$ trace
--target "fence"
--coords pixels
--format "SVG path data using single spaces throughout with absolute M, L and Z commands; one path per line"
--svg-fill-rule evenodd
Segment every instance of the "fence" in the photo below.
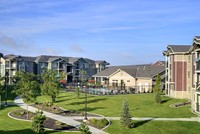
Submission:
M 75 91 L 75 90 L 78 86 L 80 90 L 84 93 L 86 91 L 88 91 L 86 92 L 90 94 L 101 95 L 110 95 L 121 94 L 125 94 L 142 93 L 148 93 L 152 92 L 152 87 L 151 85 L 147 86 L 137 86 L 133 87 L 129 86 L 107 86 L 103 85 L 99 86 L 96 85 L 90 86 L 85 87 L 79 83 L 72 83 L 74 84 L 70 83 L 72 84 L 68 84 L 66 88 L 66 91 Z

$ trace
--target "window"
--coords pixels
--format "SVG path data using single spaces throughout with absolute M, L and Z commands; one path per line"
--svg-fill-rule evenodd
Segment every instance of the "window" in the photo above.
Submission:
M 127 80 L 127 82 L 130 82 L 130 80 Z
M 188 78 L 190 78 L 190 71 L 188 71 Z

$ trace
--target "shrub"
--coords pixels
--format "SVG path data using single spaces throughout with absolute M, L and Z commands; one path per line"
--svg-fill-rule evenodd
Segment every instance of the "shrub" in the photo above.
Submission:
M 32 129 L 35 133 L 39 134 L 44 132 L 44 128 L 43 124 L 46 118 L 43 114 L 42 116 L 43 112 L 38 110 L 34 116 L 33 115 L 32 122 Z
M 99 120 L 95 118 L 93 118 L 89 120 L 89 124 L 93 126 L 101 129 L 108 125 L 108 123 L 109 123 L 107 119 L 104 118 Z
M 98 124 L 97 123 L 98 120 L 94 118 L 90 119 L 89 120 L 89 124 L 94 126 Z
M 108 121 L 104 118 L 100 120 L 98 120 L 97 125 L 98 128 L 103 128 L 108 125 Z
M 159 104 L 163 101 L 162 100 L 161 96 L 159 92 L 156 92 L 155 95 L 155 102 Z
M 91 134 L 90 130 L 89 132 L 89 127 L 85 124 L 82 123 L 79 127 L 78 129 L 81 131 L 81 134 Z

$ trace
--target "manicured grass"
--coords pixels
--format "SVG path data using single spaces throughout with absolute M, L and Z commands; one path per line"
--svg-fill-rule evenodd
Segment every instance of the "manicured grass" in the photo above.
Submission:
M 15 106 L 9 106 L 7 107 L 2 107 L 0 110 L 0 134 L 34 134 L 32 130 L 31 129 L 31 122 L 24 121 L 20 121 L 12 119 L 13 118 L 8 117 L 8 112 L 11 112 L 9 111 L 20 109 L 19 107 Z M 49 131 L 45 131 L 45 134 L 55 133 L 56 134 L 65 134 L 67 133 L 65 132 L 57 132 Z M 78 134 L 80 133 L 75 132 L 73 133 L 70 132 L 66 134 Z
M 171 108 L 170 105 L 179 102 L 183 102 L 187 100 L 181 99 L 176 99 L 170 98 L 163 96 L 162 97 L 164 101 L 162 104 L 156 104 L 154 101 L 154 94 L 129 94 L 127 95 L 118 95 L 102 96 L 98 96 L 88 95 L 88 111 L 90 112 L 99 114 L 107 116 L 120 116 L 121 113 L 122 101 L 125 97 L 128 101 L 131 114 L 135 117 L 163 117 L 170 118 L 175 117 L 173 118 L 186 117 L 194 117 L 197 115 L 192 114 L 189 109 L 190 109 L 190 106 L 186 106 L 177 108 Z M 67 92 L 63 92 L 61 93 L 60 93 L 57 99 L 55 104 L 60 106 L 66 109 L 73 110 L 84 111 L 85 101 L 84 94 L 81 94 L 80 99 L 76 99 L 75 93 Z M 38 102 L 45 102 L 47 98 L 43 97 L 38 97 Z
M 34 134 L 32 130 L 31 129 L 31 122 L 15 120 L 9 117 L 8 118 L 8 113 L 11 111 L 19 109 L 21 109 L 20 107 L 16 106 L 10 105 L 6 107 L 4 105 L 5 95 L 3 92 L 2 96 L 3 100 L 2 102 L 3 104 L 1 108 L 0 109 L 0 134 Z M 13 101 L 16 96 L 16 95 L 12 93 L 13 87 L 14 86 L 9 86 L 8 89 L 8 96 L 7 101 L 9 102 L 13 102 Z M 67 132 L 59 132 L 49 131 L 45 131 L 45 134 L 55 133 L 56 134 L 67 134 L 65 133 Z M 68 134 L 80 134 L 76 132 L 73 132 L 75 133 L 70 132 L 67 133 Z
M 120 121 L 111 121 L 111 126 L 106 129 L 105 131 L 111 134 L 198 134 L 196 133 L 200 132 L 200 126 L 199 128 L 200 123 L 196 122 L 187 122 L 169 121 L 134 121 L 135 127 L 130 129 L 121 127 Z

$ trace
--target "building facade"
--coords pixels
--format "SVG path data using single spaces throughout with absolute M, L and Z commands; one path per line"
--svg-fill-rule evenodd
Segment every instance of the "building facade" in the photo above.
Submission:
M 102 63 L 102 66 L 104 66 L 104 68 L 103 67 L 99 70 L 99 66 L 98 68 L 95 63 L 97 61 L 91 59 L 83 58 L 68 57 L 60 56 L 55 56 L 43 55 L 35 57 L 31 57 L 16 55 L 10 54 L 2 57 L 1 58 L 0 72 L 1 76 L 5 76 L 5 72 L 8 72 L 9 78 L 9 84 L 13 83 L 12 82 L 12 79 L 16 72 L 19 71 L 27 72 L 32 73 L 39 75 L 43 74 L 46 70 L 56 70 L 58 73 L 58 77 L 63 71 L 66 75 L 66 79 L 67 83 L 78 82 L 80 82 L 81 76 L 81 71 L 82 69 L 85 73 L 85 80 L 92 78 L 92 75 L 96 74 L 98 70 L 99 71 L 101 71 L 106 68 L 106 67 L 110 64 L 106 62 Z
M 193 111 L 199 114 L 200 114 L 200 36 L 195 36 L 192 42 L 192 45 L 170 45 L 168 46 L 166 51 L 162 52 L 166 58 L 166 83 L 165 90 L 167 91 L 166 94 L 171 97 L 178 98 L 186 98 L 190 100 L 191 102 L 191 107 Z
M 191 82 L 192 72 L 192 58 L 190 53 L 189 52 L 191 46 L 189 45 L 168 45 L 167 49 L 168 50 L 163 53 L 166 57 L 166 75 L 165 90 L 167 95 L 176 98 L 191 98 L 192 80 Z
M 153 87 L 155 83 L 155 80 L 158 74 L 160 75 L 162 79 L 163 84 L 164 86 L 165 79 L 164 81 L 165 77 L 164 76 L 165 68 L 164 64 L 147 64 L 145 65 L 140 65 L 120 66 L 113 66 L 106 69 L 94 75 L 93 76 L 96 82 L 100 83 L 102 86 L 107 87 L 111 87 L 111 89 L 119 89 L 117 90 L 123 89 L 127 90 L 132 89 L 137 93 L 150 92 L 152 92 Z

